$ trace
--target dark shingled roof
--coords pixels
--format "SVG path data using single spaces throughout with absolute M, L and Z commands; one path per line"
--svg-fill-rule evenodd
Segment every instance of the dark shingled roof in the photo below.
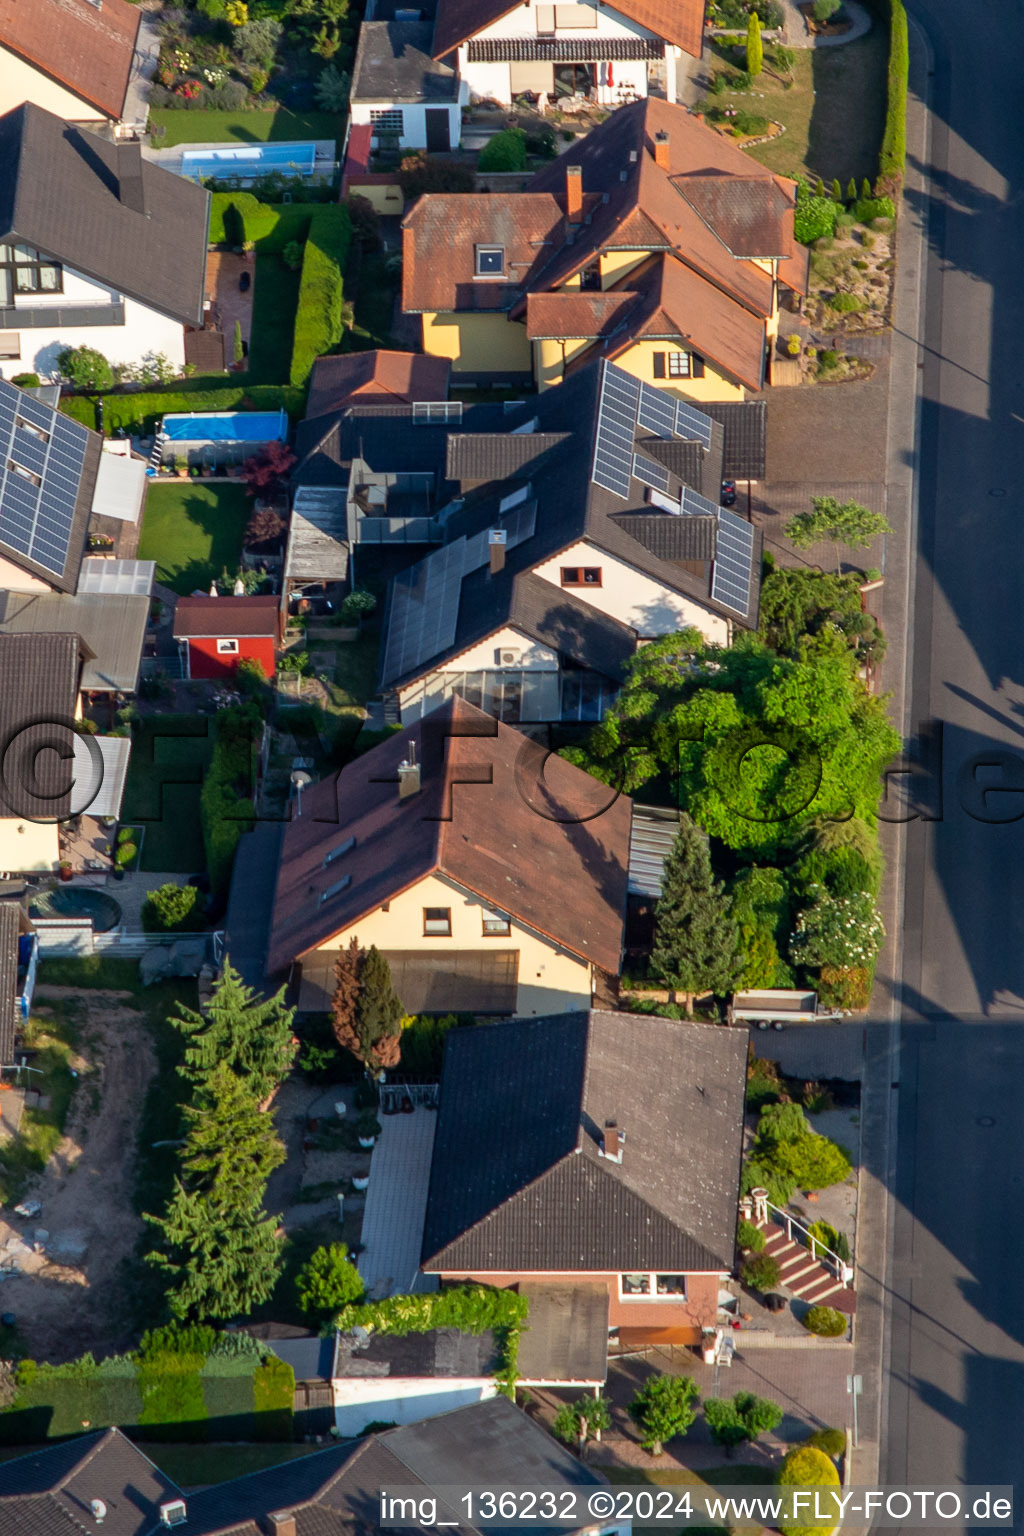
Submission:
M 279 630 L 279 600 L 273 596 L 215 596 L 180 597 L 175 608 L 173 634 L 175 639 L 210 637 L 276 637 Z
M 715 557 L 717 542 L 717 520 L 712 516 L 691 515 L 679 516 L 660 514 L 623 515 L 615 519 L 618 525 L 658 558 L 670 561 L 694 561 L 711 562 Z
M 446 471 L 448 478 L 454 481 L 476 483 L 518 476 L 523 479 L 540 466 L 550 453 L 568 441 L 568 433 L 480 433 L 470 434 L 453 432 L 448 437 Z
M 140 158 L 138 144 L 113 144 L 28 102 L 0 117 L 0 241 L 21 241 L 100 283 L 185 324 L 202 325 L 210 195 L 204 188 Z M 121 198 L 121 184 L 140 186 L 146 211 L 136 209 L 131 193 Z
M 0 1529 L 4 1536 L 76 1536 L 97 1526 L 90 1510 L 92 1500 L 101 1500 L 107 1508 L 101 1528 L 105 1536 L 153 1536 L 160 1530 L 159 1505 L 180 1497 L 178 1487 L 116 1428 L 29 1453 L 0 1466 Z M 181 1528 L 184 1536 L 195 1536 L 192 1524 Z
M 121 117 L 130 79 L 140 18 L 140 9 L 124 0 L 103 0 L 102 7 L 91 0 L 0 0 L 0 46 L 20 56 L 113 120 Z
M 760 400 L 745 402 L 691 402 L 722 426 L 724 433 L 722 475 L 735 480 L 764 480 L 766 471 L 766 401 Z
M 13 1060 L 14 1040 L 15 1035 L 20 924 L 20 909 L 13 901 L 0 901 L 0 1064 L 11 1064 Z
M 448 104 L 458 100 L 459 76 L 449 65 L 440 63 L 430 54 L 434 28 L 430 21 L 371 20 L 362 22 L 352 77 L 351 100 L 357 102 Z
M 72 725 L 84 652 L 79 635 L 67 634 L 0 634 L 0 749 L 9 751 L 0 788 L 0 814 L 25 816 L 45 821 L 69 815 L 71 799 L 66 759 L 73 737 Z
M 429 1272 L 520 1272 L 720 1271 L 732 1265 L 742 1136 L 747 1046 L 746 1032 L 632 1015 L 592 1012 L 518 1020 L 448 1035 L 423 1243 L 423 1268 Z M 621 1165 L 600 1155 L 603 1127 L 614 1122 L 626 1138 Z
M 613 972 L 619 967 L 625 906 L 631 803 L 618 796 L 609 807 L 609 791 L 587 774 L 524 739 L 519 732 L 455 697 L 425 719 L 397 734 L 304 793 L 302 815 L 286 826 L 271 925 L 267 974 L 273 974 L 342 932 L 429 873 L 438 872 L 579 956 Z M 398 800 L 398 765 L 411 758 L 422 764 L 420 793 Z M 354 845 L 325 868 L 325 855 L 351 839 Z M 321 898 L 345 874 L 350 883 L 321 902 Z
M 734 256 L 744 258 L 787 257 L 791 251 L 785 232 L 786 216 L 792 204 L 778 183 L 764 176 L 696 175 L 673 176 L 673 183 L 687 202 Z
M 606 1284 L 556 1283 L 529 1281 L 521 1284 L 519 1290 L 529 1301 L 528 1319 L 521 1337 L 518 1359 L 518 1373 L 523 1382 L 603 1383 L 607 1374 L 607 1350 L 609 1307 L 609 1292 Z

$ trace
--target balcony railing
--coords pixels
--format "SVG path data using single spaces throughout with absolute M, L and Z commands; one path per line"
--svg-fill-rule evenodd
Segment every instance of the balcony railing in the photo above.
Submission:
M 0 328 L 13 330 L 36 329 L 64 329 L 90 327 L 122 326 L 125 322 L 125 307 L 122 301 L 105 305 L 84 305 L 17 307 L 10 306 L 0 307 Z

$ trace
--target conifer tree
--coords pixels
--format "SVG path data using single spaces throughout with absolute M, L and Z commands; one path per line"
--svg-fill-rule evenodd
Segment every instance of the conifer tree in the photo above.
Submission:
M 170 1021 L 186 1038 L 184 1061 L 177 1070 L 192 1083 L 203 1085 L 221 1062 L 226 1062 L 248 1085 L 255 1102 L 264 1102 L 290 1072 L 298 1044 L 293 1032 L 294 1009 L 284 1006 L 284 987 L 269 1000 L 246 985 L 225 956 L 222 975 L 215 986 L 211 1000 L 201 1013 L 185 1008 Z
M 261 1204 L 269 1174 L 285 1160 L 285 1148 L 276 1133 L 272 1116 L 261 1112 L 246 1083 L 222 1061 L 198 1091 L 196 1105 L 184 1107 L 184 1115 L 189 1128 L 180 1161 L 188 1187 L 203 1194 L 213 1208 L 225 1213 L 256 1208 Z
M 862 181 L 860 195 L 863 200 L 870 200 L 872 196 L 872 190 L 869 180 L 865 177 Z
M 384 1069 L 397 1064 L 399 1059 L 402 1004 L 393 990 L 389 966 L 384 956 L 372 945 L 368 951 L 361 952 L 354 938 L 346 951 L 340 952 L 335 966 L 336 990 L 332 1005 L 332 1025 L 338 1042 L 351 1052 L 375 1075 Z
M 694 996 L 707 990 L 721 995 L 732 989 L 742 969 L 738 931 L 721 884 L 713 879 L 706 838 L 688 815 L 682 813 L 678 834 L 664 866 L 661 895 L 656 906 L 655 939 L 651 959 L 652 969 L 675 991 L 683 992 L 686 1011 L 691 1014 Z
M 857 187 L 855 178 L 851 177 L 848 183 L 846 194 L 846 200 L 851 203 L 857 201 Z
M 265 1215 L 259 1207 L 229 1212 L 220 1210 L 201 1192 L 187 1190 L 179 1179 L 165 1216 L 144 1218 L 161 1233 L 161 1247 L 147 1254 L 147 1261 L 162 1270 L 168 1281 L 167 1304 L 176 1321 L 224 1321 L 247 1315 L 271 1295 L 281 1269 L 281 1241 L 277 1234 L 278 1218 Z
M 756 11 L 752 10 L 749 17 L 746 45 L 746 63 L 747 71 L 752 78 L 761 74 L 763 66 L 763 48 L 760 19 Z
M 834 178 L 832 185 L 832 195 L 833 201 L 837 204 L 841 204 L 843 200 L 842 195 L 842 189 L 838 178 Z

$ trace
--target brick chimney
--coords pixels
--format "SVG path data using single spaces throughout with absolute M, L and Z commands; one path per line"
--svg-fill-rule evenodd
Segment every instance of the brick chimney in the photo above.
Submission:
M 264 1530 L 267 1536 L 296 1536 L 297 1525 L 295 1512 L 291 1511 L 269 1513 L 266 1517 L 264 1524 Z
M 670 168 L 670 138 L 668 132 L 660 131 L 655 135 L 654 144 L 654 158 L 657 165 L 667 172 Z
M 504 570 L 507 544 L 507 534 L 505 529 L 491 529 L 489 536 L 489 572 L 492 577 Z
M 403 760 L 398 767 L 398 796 L 400 803 L 419 793 L 421 788 L 421 766 L 416 760 L 415 742 L 410 742 L 409 757 Z
M 568 220 L 572 224 L 582 223 L 583 208 L 582 166 L 576 164 L 571 164 L 566 167 L 566 208 Z

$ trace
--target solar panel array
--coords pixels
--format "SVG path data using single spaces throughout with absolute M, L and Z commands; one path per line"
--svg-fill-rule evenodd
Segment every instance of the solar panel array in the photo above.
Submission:
M 537 504 L 534 499 L 516 506 L 499 518 L 495 526 L 506 531 L 506 552 L 534 535 L 536 527 Z M 490 527 L 459 541 L 464 547 L 464 575 L 469 573 L 489 562 Z
M 640 403 L 637 418 L 639 424 L 663 438 L 667 439 L 676 435 L 675 418 L 675 398 L 660 390 L 642 383 L 640 395 Z
M 657 490 L 667 493 L 669 489 L 670 481 L 668 470 L 661 464 L 636 452 L 633 457 L 633 474 L 635 478 Z
M 675 401 L 675 415 L 674 436 L 701 442 L 705 450 L 710 450 L 712 438 L 712 421 L 707 415 L 682 401 Z
M 622 370 L 606 364 L 601 388 L 592 478 L 594 483 L 625 499 L 629 499 L 635 430 L 640 402 L 641 383 Z
M 743 617 L 749 616 L 751 603 L 752 561 L 754 547 L 754 528 L 742 518 L 725 508 L 717 508 L 718 525 L 711 594 L 713 598 Z
M 464 570 L 465 540 L 460 539 L 435 551 L 408 570 L 398 573 L 393 582 L 390 618 L 383 671 L 386 681 L 400 677 L 448 647 L 454 642 L 458 616 L 460 591 Z
M 0 544 L 60 577 L 64 572 L 89 438 L 86 428 L 7 383 L 0 381 Z
M 78 594 L 133 595 L 150 596 L 155 573 L 155 561 L 147 561 L 93 558 L 83 560 L 80 570 L 77 588 Z
M 695 491 L 690 486 L 682 485 L 682 512 L 688 514 L 715 517 L 720 509 L 712 502 Z

